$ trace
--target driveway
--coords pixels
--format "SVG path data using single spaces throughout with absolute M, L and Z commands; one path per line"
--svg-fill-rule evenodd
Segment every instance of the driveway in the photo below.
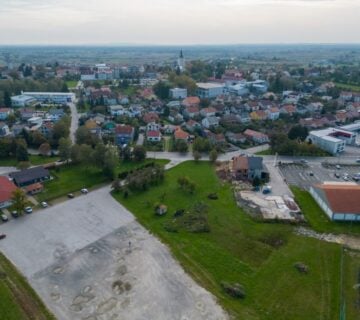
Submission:
M 111 197 L 108 186 L 60 204 L 14 220 L 0 226 L 0 233 L 6 233 L 8 237 L 0 242 L 0 248 L 29 280 L 31 284 L 59 320 L 72 320 L 76 319 L 97 320 L 119 319 L 128 320 L 153 319 L 162 320 L 177 319 L 182 320 L 189 319 L 227 319 L 226 314 L 217 304 L 213 296 L 195 283 L 172 257 L 167 247 L 150 234 L 134 219 L 133 215 Z
M 69 105 L 71 113 L 71 119 L 70 134 L 70 138 L 73 144 L 75 144 L 75 134 L 78 128 L 79 115 L 77 109 L 76 104 L 74 103 L 69 103 Z

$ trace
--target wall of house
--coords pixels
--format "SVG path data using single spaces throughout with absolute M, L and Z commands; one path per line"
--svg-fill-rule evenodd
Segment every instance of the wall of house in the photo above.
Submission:
M 316 192 L 314 188 L 312 186 L 310 189 L 310 193 L 313 197 L 314 199 L 323 210 L 330 219 L 333 220 L 333 213 L 331 209 L 328 206 Z

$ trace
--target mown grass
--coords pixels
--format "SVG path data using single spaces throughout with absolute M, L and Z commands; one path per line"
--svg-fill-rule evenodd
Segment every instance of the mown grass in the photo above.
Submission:
M 29 155 L 29 161 L 31 165 L 39 165 L 46 164 L 58 161 L 59 159 L 59 157 L 49 157 L 37 155 Z M 12 166 L 16 167 L 18 164 L 18 160 L 17 162 L 16 158 L 8 158 L 6 159 L 0 159 L 0 166 Z
M 319 206 L 313 198 L 310 193 L 300 188 L 292 186 L 291 189 L 295 196 L 296 201 L 300 207 L 305 217 L 311 228 L 318 232 L 322 233 L 347 234 L 360 235 L 360 224 L 356 223 L 346 222 L 341 222 L 331 221 L 321 208 Z
M 151 163 L 153 162 L 160 165 L 165 165 L 170 162 L 170 160 L 162 159 L 156 159 L 148 158 L 143 161 L 138 162 L 132 161 L 124 161 L 120 162 L 116 170 L 117 175 L 118 174 L 123 172 L 128 171 L 134 170 L 143 166 L 149 163 Z
M 335 84 L 338 88 L 346 90 L 356 91 L 360 91 L 360 86 L 358 85 L 347 84 L 336 82 Z
M 105 177 L 101 169 L 92 166 L 74 165 L 70 164 L 59 167 L 55 170 L 51 170 L 51 175 L 54 179 L 44 183 L 44 191 L 37 195 L 38 201 L 47 201 L 55 199 L 65 195 L 68 193 L 78 191 L 83 188 L 89 188 L 106 182 L 110 183 L 109 179 Z
M 55 318 L 47 309 L 33 289 L 30 286 L 25 279 L 9 261 L 5 257 L 1 252 L 0 254 L 0 319 L 9 320 L 28 320 L 33 319 L 46 320 L 48 319 L 55 320 Z
M 74 80 L 75 81 L 66 81 L 66 84 L 69 89 L 74 88 L 77 86 L 78 81 Z
M 114 194 L 115 198 L 133 212 L 139 221 L 143 225 L 169 246 L 172 252 L 188 273 L 201 285 L 213 293 L 226 310 L 237 319 L 337 319 L 339 308 L 339 283 L 341 250 L 339 245 L 323 242 L 313 239 L 296 236 L 293 232 L 293 227 L 289 225 L 260 223 L 253 220 L 236 206 L 230 186 L 219 181 L 212 166 L 206 162 L 197 163 L 186 162 L 166 172 L 165 182 L 147 191 L 133 194 L 126 199 L 120 194 Z M 175 210 L 187 208 L 200 201 L 209 204 L 208 218 L 210 227 L 210 233 L 193 234 L 181 229 L 174 233 L 165 230 L 164 225 L 174 219 Z M 220 285 L 220 281 L 237 282 L 244 285 L 247 295 L 243 301 L 231 298 L 224 293 Z M 191 195 L 179 189 L 176 180 L 185 174 L 198 184 L 195 194 Z M 162 202 L 168 206 L 168 214 L 164 217 L 155 217 L 153 203 Z M 309 266 L 309 273 L 305 275 L 300 273 L 294 268 L 294 264 L 299 261 Z M 218 194 L 219 200 L 208 200 L 207 195 L 214 192 Z M 276 249 L 270 239 L 281 240 L 283 245 Z

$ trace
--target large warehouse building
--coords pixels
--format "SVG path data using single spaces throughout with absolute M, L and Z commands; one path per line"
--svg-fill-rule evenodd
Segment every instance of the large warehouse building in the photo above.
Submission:
M 75 95 L 74 93 L 54 92 L 23 92 L 23 95 L 34 98 L 35 99 L 39 102 L 46 103 L 65 104 L 70 103 L 75 101 Z
M 360 221 L 360 185 L 350 182 L 343 183 L 335 182 L 324 182 L 324 184 L 316 185 L 310 188 L 310 193 L 318 204 L 321 207 L 331 220 L 342 221 Z

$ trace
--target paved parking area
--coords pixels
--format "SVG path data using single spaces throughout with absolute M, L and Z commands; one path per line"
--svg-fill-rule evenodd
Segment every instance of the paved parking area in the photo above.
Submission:
M 212 295 L 195 283 L 172 257 L 167 247 L 150 234 L 134 220 L 134 216 L 112 198 L 107 187 L 23 217 L 18 218 L 0 226 L 0 233 L 6 233 L 8 237 L 0 242 L 0 248 L 6 255 L 22 272 L 29 280 L 31 284 L 59 320 L 106 320 L 113 319 L 134 320 L 157 319 L 161 320 L 176 319 L 182 320 L 199 319 L 228 319 L 226 314 L 218 305 Z
M 354 181 L 350 178 L 360 171 L 360 165 L 342 165 L 340 162 L 341 169 L 336 169 L 336 164 L 332 164 L 327 166 L 319 163 L 302 164 L 294 163 L 282 164 L 284 165 L 279 166 L 279 169 L 289 185 L 297 186 L 308 190 L 313 184 L 321 183 L 325 181 L 337 181 L 335 182 L 344 181 Z M 347 173 L 349 176 L 349 180 L 344 179 L 344 175 Z M 335 173 L 339 173 L 340 178 L 335 177 Z

